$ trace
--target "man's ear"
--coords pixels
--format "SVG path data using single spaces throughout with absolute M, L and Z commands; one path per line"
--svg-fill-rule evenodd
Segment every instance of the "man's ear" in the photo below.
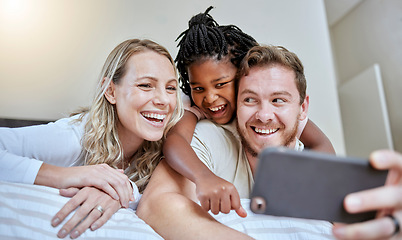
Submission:
M 301 106 L 300 107 L 300 115 L 299 120 L 301 121 L 305 119 L 307 117 L 309 104 L 309 95 L 306 95 L 306 96 Z
M 106 99 L 108 100 L 110 104 L 116 104 L 115 91 L 115 85 L 113 81 L 110 81 L 109 85 L 108 85 L 104 95 L 105 95 Z M 103 80 L 102 84 L 107 84 L 108 80 L 109 79 L 105 77 Z

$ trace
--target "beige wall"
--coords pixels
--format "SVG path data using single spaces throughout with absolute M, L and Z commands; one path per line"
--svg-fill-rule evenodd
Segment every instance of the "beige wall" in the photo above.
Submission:
M 205 1 L 187 0 L 177 1 L 153 0 L 143 1 L 121 0 L 58 0 L 0 0 L 0 117 L 44 119 L 55 119 L 65 116 L 79 106 L 89 105 L 98 74 L 107 55 L 115 45 L 128 38 L 150 38 L 167 47 L 175 57 L 177 49 L 174 40 L 187 26 L 187 22 L 191 16 L 205 10 L 210 4 L 216 7 L 211 13 L 220 24 L 236 24 L 262 43 L 282 45 L 297 53 L 305 65 L 311 102 L 309 116 L 330 138 L 339 154 L 344 154 L 344 145 L 336 87 L 335 72 L 333 64 L 329 34 L 322 0 L 257 0 L 241 1 L 225 0 L 215 1 L 211 0 Z
M 336 62 L 340 84 L 344 83 L 364 70 L 376 63 L 380 66 L 392 134 L 394 149 L 402 152 L 402 112 L 400 106 L 402 102 L 402 14 L 402 1 L 398 0 L 363 0 L 357 7 L 331 28 L 331 33 L 333 41 L 334 51 L 337 60 Z M 361 123 L 361 125 L 374 120 L 368 117 L 366 121 Z M 367 115 L 370 115 L 371 109 L 367 108 Z M 360 140 L 369 142 L 371 138 Z M 372 134 L 372 139 L 376 138 L 375 134 Z M 362 86 L 361 90 L 365 90 L 365 86 Z M 372 129 L 366 128 L 368 132 Z

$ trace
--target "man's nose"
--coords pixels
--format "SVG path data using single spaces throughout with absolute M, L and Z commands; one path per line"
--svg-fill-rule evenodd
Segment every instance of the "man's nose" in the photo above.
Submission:
M 271 121 L 274 117 L 274 108 L 272 105 L 268 104 L 262 104 L 260 108 L 258 110 L 256 114 L 256 118 L 259 120 L 264 123 Z

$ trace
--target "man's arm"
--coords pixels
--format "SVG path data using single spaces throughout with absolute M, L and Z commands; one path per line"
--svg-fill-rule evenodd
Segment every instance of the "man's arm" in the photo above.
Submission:
M 163 160 L 157 167 L 153 174 L 149 183 L 142 197 L 137 210 L 137 215 L 147 223 L 159 234 L 166 239 L 253 239 L 242 233 L 228 227 L 218 222 L 212 217 L 196 203 L 195 184 L 186 178 L 180 175 L 168 166 L 168 164 Z

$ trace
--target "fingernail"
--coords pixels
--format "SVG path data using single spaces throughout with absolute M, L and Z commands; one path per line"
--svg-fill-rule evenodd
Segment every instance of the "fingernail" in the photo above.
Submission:
M 51 221 L 53 222 L 51 223 L 53 227 L 55 227 L 60 223 L 60 219 L 59 218 L 55 218 Z
M 78 237 L 79 236 L 79 232 L 77 230 L 75 231 L 74 232 L 70 234 L 70 238 L 72 238 L 73 239 Z
M 384 165 L 388 164 L 389 160 L 389 158 L 382 152 L 380 151 L 376 151 L 372 153 L 371 158 L 376 160 L 378 162 L 376 163 L 384 164 Z
M 57 235 L 59 238 L 64 238 L 67 234 L 67 233 L 66 229 L 61 229 Z
M 362 202 L 360 198 L 353 196 L 348 196 L 346 199 L 346 204 L 349 210 L 358 210 L 361 206 Z
M 346 231 L 344 227 L 338 227 L 333 229 L 334 235 L 338 236 L 336 237 L 344 238 L 346 234 Z
M 92 226 L 91 224 L 91 230 L 94 231 L 98 228 L 98 225 L 97 224 L 93 224 Z

